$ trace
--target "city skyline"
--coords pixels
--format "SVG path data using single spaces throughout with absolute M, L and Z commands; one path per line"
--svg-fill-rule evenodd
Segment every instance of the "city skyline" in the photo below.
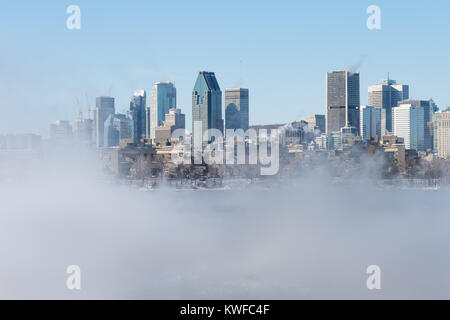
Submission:
M 356 67 L 361 74 L 361 89 L 379 83 L 388 73 L 400 83 L 407 83 L 411 88 L 411 99 L 434 99 L 439 106 L 445 107 L 449 104 L 450 96 L 445 87 L 446 71 L 450 66 L 445 56 L 449 45 L 443 39 L 450 26 L 444 16 L 450 4 L 438 0 L 431 5 L 402 2 L 378 1 L 382 11 L 382 29 L 375 31 L 367 30 L 366 25 L 368 1 L 351 1 L 341 4 L 327 3 L 328 11 L 320 4 L 302 4 L 285 1 L 283 5 L 244 3 L 241 12 L 232 12 L 236 23 L 232 26 L 226 23 L 231 9 L 221 7 L 213 17 L 205 14 L 220 7 L 214 3 L 196 6 L 197 14 L 205 17 L 212 28 L 203 31 L 206 36 L 216 33 L 207 52 L 199 52 L 187 39 L 198 27 L 197 23 L 187 24 L 194 9 L 181 2 L 174 3 L 181 8 L 171 15 L 167 4 L 150 5 L 140 0 L 126 4 L 78 1 L 83 16 L 81 31 L 70 31 L 65 28 L 67 4 L 28 4 L 29 12 L 20 12 L 20 1 L 6 4 L 0 15 L 2 28 L 14 31 L 0 35 L 4 44 L 2 69 L 8 80 L 0 90 L 0 97 L 4 105 L 9 106 L 8 119 L 1 117 L 0 123 L 1 133 L 21 133 L 30 131 L 48 136 L 48 124 L 58 119 L 74 119 L 81 109 L 86 115 L 88 106 L 93 107 L 95 97 L 105 95 L 117 97 L 116 109 L 120 112 L 128 108 L 129 97 L 137 87 L 149 90 L 154 82 L 169 80 L 175 82 L 179 95 L 178 105 L 183 109 L 190 106 L 193 74 L 201 70 L 214 70 L 223 88 L 232 88 L 238 84 L 252 90 L 252 107 L 250 111 L 250 124 L 283 123 L 315 113 L 323 113 L 323 73 L 330 70 L 340 70 Z M 410 51 L 396 50 L 418 40 L 421 45 Z M 138 41 L 142 50 L 127 51 L 128 43 Z M 367 90 L 361 90 L 361 104 L 367 104 Z M 25 119 L 19 117 L 24 111 L 30 116 Z M 284 112 L 273 112 L 274 108 L 283 108 Z M 141 7 L 140 13 L 133 10 L 137 5 Z M 333 60 L 328 56 L 333 46 Z M 187 112 L 187 125 L 192 122 Z M 345 32 L 346 38 L 336 36 Z M 391 50 L 377 50 L 382 46 Z M 289 92 L 279 97 L 280 91 Z M 164 20 L 164 28 L 159 26 Z M 316 41 L 319 34 L 321 41 Z
M 328 126 L 328 118 L 334 124 L 333 129 L 321 131 L 330 135 L 346 126 L 355 128 L 358 135 L 365 136 L 360 130 L 363 124 L 362 115 L 363 108 L 368 107 L 383 110 L 378 136 L 394 132 L 388 129 L 389 121 L 386 108 L 394 108 L 404 104 L 412 104 L 416 106 L 425 108 L 425 124 L 433 120 L 433 114 L 440 109 L 433 100 L 409 99 L 409 86 L 398 84 L 392 79 L 383 79 L 379 85 L 370 85 L 368 89 L 369 95 L 368 100 L 372 104 L 362 104 L 359 97 L 362 90 L 359 85 L 360 79 L 360 74 L 346 70 L 326 72 L 326 90 L 325 94 L 327 102 L 324 114 L 311 114 L 302 118 L 302 121 L 307 119 L 312 120 L 311 116 L 323 116 L 325 120 L 325 125 Z M 93 121 L 94 125 L 93 130 L 97 139 L 97 148 L 103 143 L 103 123 L 99 124 L 97 118 L 108 118 L 109 114 L 125 115 L 132 120 L 134 134 L 141 130 L 140 139 L 133 137 L 135 141 L 146 138 L 155 139 L 154 130 L 157 126 L 164 126 L 164 117 L 171 109 L 184 110 L 176 107 L 177 95 L 176 87 L 171 81 L 155 82 L 147 98 L 146 89 L 136 89 L 131 99 L 129 110 L 115 110 L 116 97 L 106 96 L 96 97 L 96 108 L 88 110 L 88 116 L 84 118 L 81 110 L 75 119 L 59 119 L 52 121 L 63 121 L 72 124 L 76 128 L 86 121 Z M 212 99 L 216 105 L 219 101 L 218 118 L 219 124 L 211 125 L 209 115 L 207 128 L 217 128 L 221 130 L 243 128 L 246 132 L 249 121 L 249 89 L 240 87 L 234 88 L 226 88 L 223 96 L 214 72 L 199 71 L 192 95 L 192 112 L 197 114 L 193 119 L 199 120 L 197 103 L 203 104 L 203 100 L 198 100 L 196 90 L 202 91 L 200 95 L 204 95 L 211 91 L 216 91 L 220 94 Z M 425 125 L 425 149 L 433 149 L 433 137 L 431 125 Z M 406 94 L 401 96 L 384 93 L 385 87 L 389 88 L 394 86 L 397 94 L 402 88 L 406 88 Z M 229 112 L 228 107 L 232 106 L 236 110 L 236 104 L 243 104 L 243 113 Z M 329 117 L 330 112 L 335 112 L 334 109 L 343 111 L 339 117 Z M 396 101 L 391 103 L 384 101 L 386 97 Z M 300 119 L 290 119 L 286 124 L 297 121 Z M 242 122 L 242 126 L 236 125 L 235 121 Z M 192 133 L 191 128 L 186 127 L 187 131 Z M 263 125 L 273 125 L 273 123 L 264 123 Z M 223 103 L 226 109 L 221 111 Z M 225 120 L 229 117 L 228 126 Z M 446 111 L 445 107 L 439 111 Z M 159 118 L 155 122 L 155 115 Z M 207 86 L 203 89 L 198 87 Z M 236 92 L 240 93 L 236 97 Z

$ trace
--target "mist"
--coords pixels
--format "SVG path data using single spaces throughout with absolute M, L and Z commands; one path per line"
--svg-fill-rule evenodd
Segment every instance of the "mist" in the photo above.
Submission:
M 269 179 L 261 183 L 229 190 L 177 191 L 169 186 L 149 192 L 142 192 L 136 187 L 119 183 L 100 174 L 95 157 L 66 154 L 56 160 L 42 159 L 15 163 L 15 168 L 25 168 L 20 176 L 5 169 L 0 176 L 1 211 L 0 218 L 0 299 L 419 299 L 445 299 L 450 286 L 448 245 L 449 239 L 448 190 L 420 190 L 382 189 L 365 179 L 346 183 L 333 183 L 326 170 L 305 173 L 295 178 Z M 381 290 L 368 291 L 366 268 L 376 264 L 382 269 Z M 68 291 L 66 267 L 77 264 L 81 269 L 81 290 Z

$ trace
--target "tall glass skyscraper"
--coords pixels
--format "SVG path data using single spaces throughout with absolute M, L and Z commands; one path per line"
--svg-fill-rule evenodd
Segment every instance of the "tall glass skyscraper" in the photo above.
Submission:
M 230 89 L 225 89 L 225 125 L 226 129 L 233 129 L 231 130 L 242 129 L 247 132 L 249 125 L 249 90 L 242 88 L 234 88 Z
M 134 139 L 137 144 L 143 139 L 147 137 L 146 130 L 146 90 L 136 90 L 134 94 L 131 98 L 130 105 L 130 114 L 133 121 L 134 133 Z
M 428 150 L 433 150 L 433 124 L 432 122 L 434 113 L 437 109 L 437 107 L 433 101 L 434 100 L 404 100 L 397 103 L 400 104 L 410 104 L 414 105 L 418 107 L 424 107 L 424 146 L 425 150 L 430 149 Z
M 383 134 L 382 121 L 383 116 L 381 115 L 386 111 L 381 108 L 377 108 L 370 106 L 360 106 L 360 134 L 364 142 L 369 138 L 374 137 L 378 137 L 378 139 L 381 139 Z
M 165 114 L 168 114 L 170 109 L 176 109 L 176 89 L 173 83 L 169 82 L 159 82 L 154 84 L 150 94 L 150 138 L 155 140 L 155 127 L 162 126 L 165 119 Z
M 214 72 L 201 71 L 198 75 L 192 94 L 192 115 L 193 141 L 197 141 L 195 137 L 196 133 L 202 135 L 209 129 L 217 129 L 223 132 L 222 101 L 222 93 L 215 76 Z M 195 122 L 201 122 L 201 132 L 195 132 Z
M 103 142 L 104 147 L 113 147 L 119 145 L 121 139 L 129 139 L 133 138 L 133 120 L 129 118 L 123 114 L 112 114 L 106 119 L 104 127 L 104 144 Z
M 104 124 L 106 120 L 110 115 L 115 113 L 115 101 L 113 97 L 101 96 L 103 97 L 97 97 L 96 100 L 95 121 L 95 125 L 96 143 L 97 147 L 103 147 L 104 137 Z
M 398 137 L 404 138 L 405 149 L 414 149 L 420 151 L 425 151 L 424 134 L 424 129 L 425 125 L 424 118 L 424 107 L 419 107 L 413 104 L 400 104 L 400 105 L 392 109 L 393 113 L 392 119 L 393 133 Z
M 369 86 L 368 91 L 368 105 L 378 108 L 382 108 L 386 110 L 386 130 L 390 132 L 394 131 L 393 130 L 392 125 L 392 108 L 397 106 L 399 101 L 405 100 L 409 98 L 409 85 L 396 84 L 395 80 L 388 79 L 383 81 L 378 85 Z
M 354 127 L 359 132 L 360 119 L 359 121 L 360 114 L 359 110 L 360 104 L 360 88 L 359 73 L 354 73 L 347 71 L 337 71 L 326 74 L 326 128 L 327 134 L 334 132 L 339 132 L 342 127 Z

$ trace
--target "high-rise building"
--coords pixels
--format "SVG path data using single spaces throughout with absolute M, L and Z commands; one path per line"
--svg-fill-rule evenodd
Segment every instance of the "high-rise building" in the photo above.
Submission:
M 400 104 L 400 105 L 392 109 L 392 122 L 394 135 L 404 139 L 405 149 L 414 149 L 418 151 L 422 151 L 425 150 L 424 145 L 424 129 L 425 125 L 424 118 L 424 107 L 419 107 L 413 104 Z
M 438 156 L 447 159 L 450 157 L 450 112 L 441 112 L 439 118 L 437 121 L 437 144 Z
M 150 115 L 151 113 L 150 107 L 146 107 L 146 138 L 149 139 L 150 139 L 150 135 L 151 131 L 150 127 L 151 127 Z
M 127 139 L 132 139 L 134 136 L 134 132 L 133 127 L 135 122 L 124 114 L 111 114 L 105 122 L 104 129 L 104 140 L 103 147 L 110 147 L 117 146 L 120 144 L 120 140 Z
M 303 119 L 308 123 L 308 128 L 311 130 L 319 130 L 318 135 L 319 135 L 326 132 L 326 126 L 325 119 L 325 115 L 317 114 L 312 114 L 314 115 L 310 115 Z
M 397 84 L 395 80 L 387 79 L 388 80 L 383 80 L 380 84 L 376 85 L 369 86 L 368 91 L 368 105 L 378 108 L 382 108 L 386 110 L 386 130 L 392 133 L 392 108 L 397 106 L 399 101 L 405 100 L 409 98 L 409 86 L 407 85 Z
M 241 129 L 247 132 L 249 125 L 249 90 L 242 88 L 232 88 L 225 90 L 225 125 L 226 129 L 234 130 Z
M 352 145 L 357 141 L 360 141 L 361 137 L 358 134 L 358 129 L 355 127 L 348 127 L 350 126 L 341 128 L 340 132 L 341 142 L 341 147 Z
M 378 137 L 380 142 L 382 136 L 384 135 L 382 125 L 383 113 L 385 113 L 385 109 L 372 107 L 373 106 L 360 106 L 360 134 L 363 140 L 363 141 L 367 141 L 370 137 Z
M 336 71 L 331 73 L 326 74 L 326 127 L 327 134 L 334 132 L 339 132 L 341 128 L 349 126 L 357 128 L 358 132 L 360 122 L 359 118 L 360 114 L 359 110 L 360 104 L 360 88 L 359 73 L 354 73 L 347 71 Z
M 407 100 L 403 100 L 398 102 L 398 104 L 412 104 L 418 107 L 424 107 L 424 120 L 425 124 L 424 131 L 424 146 L 425 150 L 433 150 L 433 123 L 432 125 L 434 111 L 437 110 L 437 107 L 433 100 L 416 100 L 411 99 Z
M 91 119 L 87 119 L 83 118 L 83 114 L 80 112 L 79 116 L 75 119 L 74 124 L 74 137 L 79 144 L 86 146 L 91 146 L 93 142 L 94 126 L 94 121 Z
M 222 93 L 214 73 L 210 72 L 202 71 L 198 75 L 192 94 L 192 117 L 193 141 L 202 140 L 203 134 L 209 129 L 217 129 L 223 132 L 222 103 Z M 197 133 L 195 122 L 200 122 L 201 124 L 199 129 Z M 196 137 L 196 135 L 200 135 L 200 137 Z
M 133 121 L 134 135 L 133 137 L 136 143 L 139 143 L 143 139 L 147 137 L 146 130 L 147 126 L 146 121 L 147 123 L 146 110 L 146 90 L 136 90 L 134 94 L 131 98 L 130 105 L 130 116 Z
M 110 115 L 115 113 L 115 101 L 113 97 L 102 96 L 96 98 L 95 121 L 95 129 L 96 143 L 97 147 L 103 147 L 104 137 L 104 124 L 106 120 Z
M 442 111 L 438 111 L 438 112 L 433 113 L 433 151 L 434 153 L 438 153 L 438 122 L 442 117 Z
M 165 115 L 165 119 L 164 124 L 166 126 L 172 127 L 174 129 L 172 130 L 181 129 L 185 129 L 185 114 L 181 113 L 181 109 L 170 109 L 168 114 Z
M 170 141 L 172 137 L 173 132 L 178 129 L 185 129 L 185 115 L 181 113 L 181 109 L 170 109 L 169 113 L 165 115 L 165 120 L 163 126 L 159 126 L 155 128 L 155 140 L 156 144 L 160 144 L 169 140 Z
M 50 125 L 50 140 L 55 144 L 66 144 L 70 142 L 71 142 L 73 135 L 72 127 L 69 121 L 65 120 L 59 120 L 54 123 Z
M 165 114 L 168 114 L 170 109 L 176 108 L 176 89 L 173 83 L 169 82 L 159 82 L 155 83 L 150 93 L 150 138 L 155 140 L 155 127 L 162 126 L 165 119 Z

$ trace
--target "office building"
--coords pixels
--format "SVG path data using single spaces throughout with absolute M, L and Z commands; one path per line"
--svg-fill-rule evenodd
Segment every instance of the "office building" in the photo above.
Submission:
M 102 96 L 96 98 L 95 121 L 95 131 L 96 143 L 97 147 L 103 147 L 104 137 L 104 124 L 107 118 L 111 115 L 115 113 L 115 101 L 113 97 Z
M 62 144 L 67 144 L 71 142 L 72 141 L 73 133 L 72 127 L 69 121 L 65 120 L 59 120 L 54 123 L 50 125 L 50 140 L 51 140 L 53 144 L 61 145 Z
M 334 132 L 340 132 L 340 129 L 347 126 L 354 127 L 359 131 L 360 120 L 359 119 L 360 114 L 359 110 L 360 104 L 360 88 L 359 73 L 354 73 L 347 71 L 337 71 L 326 74 L 326 105 L 327 109 L 326 118 L 326 128 L 327 134 Z
M 242 129 L 247 132 L 249 125 L 249 90 L 242 88 L 234 88 L 230 89 L 225 89 L 225 125 L 226 129 L 233 130 Z
M 402 100 L 397 104 L 410 104 L 414 105 L 418 107 L 424 107 L 424 121 L 425 125 L 424 130 L 424 150 L 433 150 L 433 115 L 437 107 L 433 100 L 416 100 L 411 99 L 407 100 Z
M 155 140 L 155 127 L 162 126 L 165 119 L 165 115 L 168 114 L 170 109 L 176 108 L 176 89 L 173 83 L 169 82 L 159 82 L 155 83 L 150 93 L 150 138 Z
M 433 113 L 433 151 L 434 153 L 438 153 L 438 119 L 439 121 L 442 117 L 442 111 L 438 111 L 438 112 Z
M 404 139 L 404 143 L 407 150 L 412 149 L 419 151 L 424 151 L 424 129 L 425 125 L 424 120 L 424 108 L 411 104 L 400 104 L 400 105 L 392 109 L 392 122 L 394 135 Z
M 181 113 L 181 109 L 170 109 L 169 113 L 165 115 L 165 120 L 163 126 L 159 126 L 155 128 L 155 143 L 158 144 L 171 140 L 172 134 L 175 130 L 180 129 L 185 129 L 185 115 Z
M 438 156 L 447 159 L 450 157 L 450 112 L 441 112 L 439 118 L 437 121 L 437 144 Z
M 87 119 L 83 118 L 83 114 L 80 112 L 79 116 L 75 119 L 74 124 L 74 137 L 76 141 L 77 142 L 82 145 L 87 146 L 91 146 L 94 141 L 93 139 L 95 127 L 94 120 L 90 119 Z
M 185 114 L 181 113 L 181 109 L 170 109 L 168 114 L 165 115 L 165 119 L 164 124 L 166 126 L 172 127 L 174 129 L 172 130 L 181 129 L 185 129 Z
M 105 122 L 104 127 L 104 140 L 103 147 L 110 147 L 119 146 L 121 140 L 134 138 L 134 121 L 125 115 L 123 114 L 111 114 Z
M 326 132 L 326 130 L 325 115 L 317 114 L 312 114 L 314 115 L 310 115 L 303 119 L 308 123 L 308 128 L 312 131 L 316 131 L 318 136 L 319 135 Z
M 140 143 L 141 139 L 147 138 L 146 130 L 147 126 L 146 107 L 146 90 L 136 90 L 131 98 L 130 105 L 130 115 L 133 122 L 134 133 L 133 137 L 136 143 Z
M 214 72 L 201 71 L 198 75 L 192 94 L 192 117 L 193 141 L 203 141 L 203 134 L 209 129 L 216 129 L 222 132 L 224 127 L 222 115 L 222 93 L 215 76 Z M 196 122 L 200 123 L 197 131 L 196 129 Z M 208 138 L 206 142 L 212 142 Z
M 372 107 L 373 106 L 360 106 L 360 134 L 363 141 L 367 141 L 370 138 L 377 137 L 379 141 L 384 134 L 382 126 L 383 112 L 385 115 L 385 109 Z
M 387 79 L 388 80 L 383 80 L 380 84 L 376 85 L 369 86 L 368 91 L 368 105 L 372 106 L 376 108 L 381 108 L 386 110 L 386 130 L 392 133 L 392 108 L 397 106 L 399 101 L 405 100 L 409 98 L 409 86 L 407 85 L 397 84 L 395 80 Z

